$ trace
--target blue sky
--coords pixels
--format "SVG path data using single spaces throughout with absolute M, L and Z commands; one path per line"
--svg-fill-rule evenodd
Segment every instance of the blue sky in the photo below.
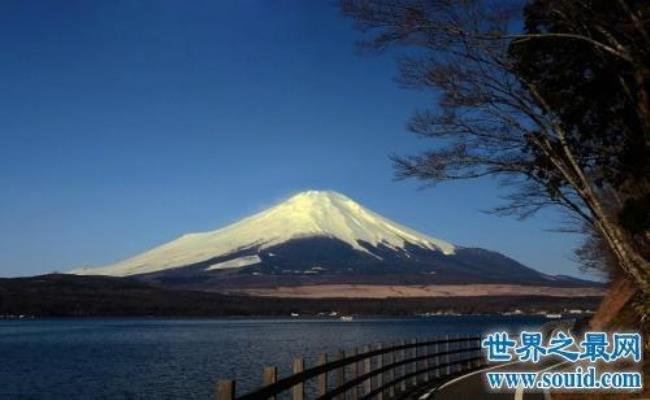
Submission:
M 497 184 L 492 180 L 452 183 L 421 191 L 415 182 L 394 182 L 389 153 L 409 154 L 432 145 L 406 132 L 405 123 L 413 111 L 434 105 L 431 93 L 402 90 L 393 80 L 397 71 L 391 56 L 360 57 L 354 47 L 359 34 L 331 2 L 269 1 L 64 1 L 0 2 L 0 186 L 0 276 L 32 275 L 84 265 L 99 265 L 121 259 L 186 233 L 218 228 L 306 188 L 338 190 L 381 214 L 429 234 L 459 244 L 497 250 L 544 272 L 580 275 L 570 257 L 579 237 L 545 231 L 556 226 L 560 216 L 548 211 L 524 223 L 480 212 L 499 203 Z

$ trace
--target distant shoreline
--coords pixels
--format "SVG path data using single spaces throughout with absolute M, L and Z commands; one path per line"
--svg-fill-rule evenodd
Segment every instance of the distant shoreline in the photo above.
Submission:
M 319 299 L 344 298 L 351 299 L 361 298 L 368 299 L 409 298 L 465 297 L 500 296 L 536 296 L 559 297 L 598 297 L 604 294 L 604 288 L 575 288 L 532 286 L 507 284 L 484 284 L 450 285 L 441 284 L 435 285 L 380 285 L 358 284 L 321 284 L 319 285 L 287 286 L 279 286 L 271 288 L 257 288 L 233 289 L 226 292 L 230 294 L 245 294 L 255 296 L 288 298 Z
M 352 321 L 344 321 L 337 317 L 326 317 L 314 315 L 301 315 L 295 318 L 288 315 L 264 316 L 266 315 L 230 316 L 201 316 L 179 315 L 156 315 L 92 316 L 39 316 L 25 315 L 21 318 L 14 316 L 0 315 L 0 324 L 4 322 L 53 320 L 85 320 L 90 321 L 95 320 L 99 321 L 112 320 L 185 320 L 189 321 L 200 320 L 231 321 L 235 322 L 239 321 L 300 322 L 359 322 L 383 320 L 417 320 L 438 319 L 447 321 L 455 319 L 480 318 L 509 321 L 538 319 L 544 321 L 556 321 L 560 319 L 549 319 L 539 314 L 518 314 L 514 315 L 492 314 L 465 314 L 425 315 L 379 315 L 354 315 Z M 589 316 L 589 314 L 577 315 L 565 314 L 561 319 L 576 319 L 580 320 Z
M 87 317 L 170 316 L 205 317 L 238 316 L 244 317 L 257 316 L 278 317 L 292 314 L 307 315 L 327 314 L 335 312 L 339 315 L 366 315 L 411 316 L 428 313 L 483 314 L 519 313 L 527 314 L 548 313 L 556 314 L 572 310 L 595 310 L 602 297 L 500 296 L 351 298 L 330 298 L 324 299 L 302 298 L 260 297 L 241 295 L 226 295 L 218 293 L 164 288 L 126 278 L 54 274 L 24 278 L 0 279 L 0 315 L 19 315 L 45 317 Z

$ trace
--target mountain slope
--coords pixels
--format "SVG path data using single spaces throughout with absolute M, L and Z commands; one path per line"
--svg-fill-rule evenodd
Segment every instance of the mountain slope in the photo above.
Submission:
M 544 286 L 593 286 L 592 282 L 546 275 L 525 266 L 501 254 L 481 249 L 459 247 L 413 230 L 370 211 L 342 194 L 324 191 L 308 191 L 296 195 L 278 205 L 218 230 L 187 235 L 143 253 L 111 265 L 97 268 L 83 268 L 71 272 L 81 275 L 135 276 L 144 280 L 161 284 L 203 289 L 214 289 L 233 287 L 264 287 L 282 285 L 349 283 L 391 284 L 398 281 L 402 284 L 437 284 L 508 283 Z

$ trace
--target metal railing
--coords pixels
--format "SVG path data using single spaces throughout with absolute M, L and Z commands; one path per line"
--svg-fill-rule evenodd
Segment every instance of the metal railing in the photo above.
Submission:
M 293 375 L 278 379 L 278 369 L 274 366 L 265 368 L 262 375 L 263 384 L 261 388 L 240 396 L 236 396 L 236 381 L 224 379 L 217 382 L 216 400 L 276 400 L 278 396 L 291 390 L 291 399 L 296 400 L 306 400 L 306 384 L 310 383 L 314 389 L 309 392 L 315 400 L 366 400 L 375 399 L 382 400 L 399 396 L 421 386 L 450 377 L 464 371 L 478 368 L 484 364 L 480 343 L 480 336 L 457 336 L 440 337 L 421 341 L 413 340 L 387 346 L 377 345 L 345 352 L 341 350 L 337 352 L 331 361 L 326 354 L 321 354 L 313 367 L 306 369 L 304 358 L 296 358 L 293 362 Z

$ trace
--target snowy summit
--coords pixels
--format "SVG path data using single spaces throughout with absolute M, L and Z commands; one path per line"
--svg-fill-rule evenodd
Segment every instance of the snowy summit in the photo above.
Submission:
M 346 243 L 355 250 L 381 260 L 381 255 L 372 250 L 380 246 L 407 253 L 407 245 L 441 253 L 445 255 L 453 255 L 456 250 L 454 245 L 418 232 L 381 216 L 365 208 L 345 195 L 336 192 L 311 190 L 302 192 L 275 206 L 218 230 L 184 235 L 177 239 L 135 256 L 111 265 L 95 268 L 82 268 L 70 272 L 77 274 L 123 276 L 144 274 L 191 265 L 237 253 L 245 249 L 255 249 L 255 253 L 218 262 L 208 266 L 206 270 L 241 268 L 261 262 L 258 252 L 296 239 L 318 237 L 334 239 Z

